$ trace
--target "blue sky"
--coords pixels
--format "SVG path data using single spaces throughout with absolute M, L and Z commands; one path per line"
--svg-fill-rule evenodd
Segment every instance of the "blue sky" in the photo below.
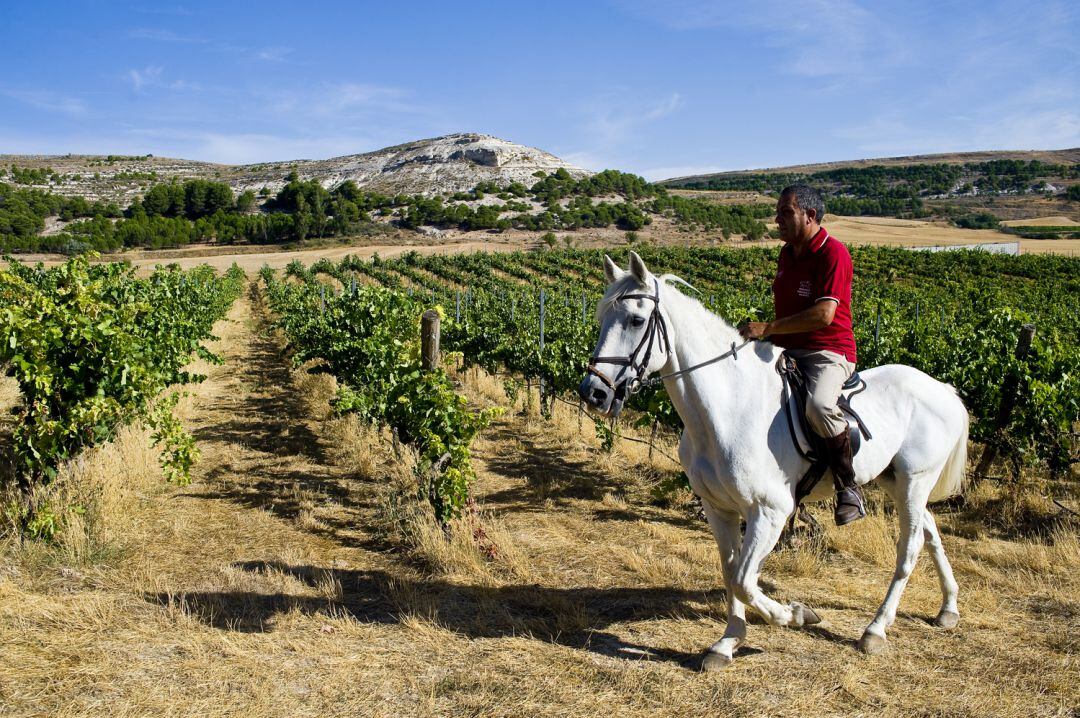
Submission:
M 458 131 L 478 131 L 544 149 L 589 169 L 617 168 L 655 179 L 700 172 L 923 153 L 991 149 L 1051 149 L 1080 146 L 1080 2 L 861 2 L 845 0 L 734 2 L 621 0 L 524 2 L 174 2 L 32 2 L 5 0 L 0 6 L 0 41 L 7 71 L 0 77 L 0 153 L 142 153 L 232 163 L 338 156 Z

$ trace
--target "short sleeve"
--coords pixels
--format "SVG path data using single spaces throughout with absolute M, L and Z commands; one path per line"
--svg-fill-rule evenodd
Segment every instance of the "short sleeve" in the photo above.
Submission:
M 850 304 L 851 289 L 853 270 L 852 261 L 849 253 L 843 245 L 833 240 L 829 251 L 823 252 L 822 262 L 819 275 L 821 283 L 818 295 L 815 302 L 827 299 L 834 300 L 838 303 Z

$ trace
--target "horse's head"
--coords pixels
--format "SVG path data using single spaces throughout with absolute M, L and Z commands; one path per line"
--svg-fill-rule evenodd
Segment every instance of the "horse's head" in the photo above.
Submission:
M 609 417 L 617 416 L 643 378 L 665 366 L 669 349 L 667 324 L 659 303 L 660 281 L 650 272 L 637 254 L 631 251 L 628 271 L 623 270 L 605 255 L 605 276 L 609 286 L 598 307 L 597 314 L 601 327 L 598 341 L 585 376 L 579 387 L 579 396 L 591 410 Z

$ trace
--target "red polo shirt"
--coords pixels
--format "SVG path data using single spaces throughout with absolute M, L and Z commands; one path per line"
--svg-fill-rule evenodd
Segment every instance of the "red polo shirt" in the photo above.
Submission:
M 797 259 L 790 245 L 784 245 L 780 253 L 777 272 L 773 285 L 775 317 L 782 318 L 794 315 L 825 299 L 836 300 L 837 306 L 833 321 L 828 327 L 809 332 L 770 335 L 769 340 L 784 348 L 833 351 L 842 355 L 852 362 L 856 362 L 856 348 L 852 328 L 851 309 L 852 261 L 847 248 L 822 228 L 811 240 L 807 251 Z

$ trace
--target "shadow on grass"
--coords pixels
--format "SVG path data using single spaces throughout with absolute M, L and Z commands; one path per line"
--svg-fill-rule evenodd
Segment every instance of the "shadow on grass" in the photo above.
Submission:
M 621 484 L 616 479 L 600 471 L 586 459 L 574 459 L 569 457 L 564 446 L 552 445 L 520 433 L 507 426 L 491 432 L 490 438 L 494 441 L 519 442 L 520 450 L 488 458 L 486 462 L 490 470 L 512 480 L 523 482 L 484 497 L 485 503 L 505 506 L 517 511 L 542 510 L 545 499 L 559 504 L 573 499 L 600 500 L 607 491 L 621 489 Z
M 297 610 L 307 615 L 344 616 L 366 623 L 397 624 L 406 616 L 424 616 L 442 628 L 470 638 L 528 637 L 612 657 L 669 661 L 693 670 L 700 667 L 702 654 L 635 644 L 605 631 L 611 625 L 625 622 L 669 618 L 722 620 L 722 614 L 711 607 L 724 601 L 724 591 L 696 592 L 670 588 L 555 588 L 537 585 L 491 586 L 461 586 L 438 580 L 412 580 L 379 571 L 343 570 L 251 560 L 233 566 L 254 573 L 282 573 L 311 586 L 340 585 L 336 599 L 279 593 L 267 594 L 243 591 L 206 591 L 148 594 L 145 599 L 156 604 L 175 607 L 217 629 L 249 633 L 272 631 L 276 614 Z

